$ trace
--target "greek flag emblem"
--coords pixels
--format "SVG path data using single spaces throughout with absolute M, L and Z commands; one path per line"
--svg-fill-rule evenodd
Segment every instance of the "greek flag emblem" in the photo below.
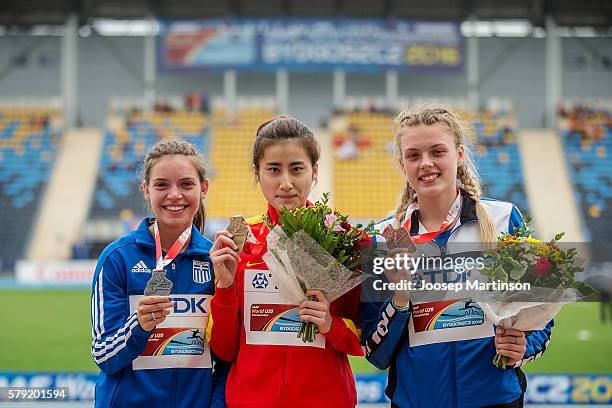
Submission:
M 193 281 L 197 283 L 205 283 L 211 281 L 211 275 L 209 262 L 203 261 L 193 260 Z

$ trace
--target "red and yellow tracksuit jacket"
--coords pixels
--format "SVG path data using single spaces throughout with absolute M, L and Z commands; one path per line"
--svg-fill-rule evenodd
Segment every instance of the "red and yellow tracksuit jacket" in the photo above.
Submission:
M 357 401 L 354 378 L 346 354 L 363 356 L 360 344 L 360 330 L 356 326 L 359 316 L 360 291 L 357 287 L 332 303 L 329 308 L 334 322 L 326 335 L 317 334 L 316 342 L 305 344 L 296 337 L 300 324 L 297 305 L 293 305 L 279 293 L 273 276 L 261 258 L 266 251 L 266 239 L 269 229 L 261 216 L 246 220 L 257 243 L 246 241 L 238 266 L 234 286 L 225 289 L 217 288 L 212 300 L 208 333 L 211 349 L 221 359 L 232 363 L 226 387 L 226 399 L 228 408 L 327 407 L 334 408 L 355 407 Z M 274 224 L 278 224 L 278 215 L 274 207 L 268 206 L 268 215 Z

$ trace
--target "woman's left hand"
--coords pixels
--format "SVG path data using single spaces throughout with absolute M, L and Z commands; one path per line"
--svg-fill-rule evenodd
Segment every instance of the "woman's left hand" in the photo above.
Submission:
M 504 328 L 500 326 L 496 327 L 495 340 L 495 346 L 498 354 L 507 357 L 509 359 L 507 364 L 511 366 L 523 359 L 526 349 L 526 342 L 525 333 L 516 329 Z
M 329 310 L 329 302 L 323 293 L 319 290 L 308 290 L 306 293 L 306 297 L 313 296 L 317 297 L 317 301 L 312 301 L 308 300 L 304 301 L 300 304 L 300 310 L 298 314 L 302 320 L 314 323 L 317 326 L 319 333 L 324 334 L 328 333 L 331 328 L 333 320 Z

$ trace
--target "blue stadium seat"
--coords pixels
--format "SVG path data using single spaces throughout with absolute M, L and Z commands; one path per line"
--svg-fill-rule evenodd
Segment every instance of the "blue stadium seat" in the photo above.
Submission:
M 569 125 L 567 129 L 561 131 L 560 135 L 563 142 L 568 170 L 574 189 L 577 203 L 582 213 L 586 235 L 594 242 L 607 242 L 612 232 L 612 162 L 608 156 L 612 151 L 612 113 L 601 109 L 577 108 L 564 114 L 563 118 L 569 118 Z M 585 123 L 589 124 L 588 129 L 581 126 Z
M 137 218 L 144 214 L 144 203 L 138 177 L 144 154 L 158 139 L 158 135 L 165 134 L 185 140 L 195 145 L 205 158 L 208 156 L 210 134 L 209 121 L 207 117 L 199 112 L 188 112 L 178 111 L 164 114 L 156 113 L 148 113 L 125 117 L 125 130 L 119 131 L 106 130 L 104 138 L 103 151 L 100 160 L 100 168 L 96 188 L 96 192 L 90 210 L 90 219 L 118 218 L 122 210 L 129 209 Z M 197 131 L 190 131 L 186 125 L 187 121 L 194 121 L 198 124 Z
M 57 143 L 59 139 L 61 129 L 53 130 L 49 125 L 49 117 L 59 115 L 60 111 L 45 109 L 2 109 L 0 113 L 0 235 L 11 238 L 4 241 L 0 251 L 0 263 L 3 269 L 11 270 L 16 260 L 23 258 L 27 246 L 42 194 L 54 162 Z M 49 116 L 45 121 L 43 116 Z

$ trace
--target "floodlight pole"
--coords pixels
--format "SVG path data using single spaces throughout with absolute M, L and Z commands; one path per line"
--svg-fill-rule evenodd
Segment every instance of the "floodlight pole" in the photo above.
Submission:
M 333 98 L 334 108 L 338 109 L 343 107 L 345 103 L 346 95 L 346 76 L 345 71 L 340 69 L 336 69 L 333 73 Z
M 77 93 L 78 67 L 77 49 L 78 45 L 77 24 L 77 15 L 71 14 L 68 18 L 64 27 L 61 45 L 61 87 L 62 99 L 65 121 L 65 127 L 67 130 L 77 126 L 77 115 L 78 97 Z
M 237 113 L 237 79 L 236 70 L 228 69 L 224 71 L 223 83 L 224 97 L 226 106 L 229 112 Z
M 478 113 L 480 107 L 479 76 L 479 43 L 475 28 L 476 23 L 476 19 L 472 16 L 470 20 L 472 28 L 470 35 L 467 40 L 467 57 L 466 66 L 468 95 L 468 103 L 471 110 Z
M 561 44 L 560 40 L 553 17 L 549 15 L 546 18 L 546 48 L 545 52 L 546 64 L 546 99 L 545 126 L 550 129 L 555 128 L 556 112 L 557 107 L 561 101 L 562 90 L 561 73 L 562 62 L 561 53 Z
M 146 111 L 153 110 L 156 94 L 156 46 L 156 35 L 153 29 L 144 37 L 144 68 L 143 77 L 144 93 L 143 97 L 144 101 L 144 110 Z M 153 17 L 148 18 L 152 25 L 155 21 Z
M 387 107 L 393 110 L 397 109 L 398 93 L 398 72 L 395 70 L 388 70 L 386 73 L 386 83 L 385 81 L 386 89 L 386 98 L 385 96 Z
M 281 68 L 276 71 L 276 100 L 277 110 L 279 114 L 289 114 L 289 74 L 287 68 Z

